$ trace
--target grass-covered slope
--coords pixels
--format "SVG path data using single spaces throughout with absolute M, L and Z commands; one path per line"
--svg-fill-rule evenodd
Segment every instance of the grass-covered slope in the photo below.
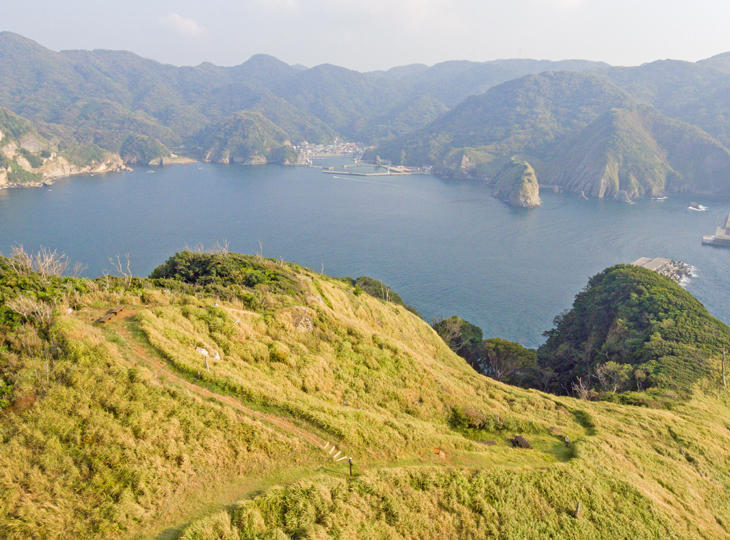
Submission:
M 479 375 L 451 350 L 426 323 L 400 305 L 371 295 L 351 281 L 333 279 L 291 264 L 249 256 L 184 252 L 170 259 L 147 279 L 102 277 L 94 280 L 55 277 L 47 258 L 0 259 L 0 389 L 0 536 L 9 538 L 116 537 L 210 538 L 289 537 L 523 537 L 532 534 L 559 537 L 721 537 L 730 533 L 730 469 L 725 449 L 730 441 L 727 395 L 706 384 L 671 411 L 582 401 L 507 386 Z M 106 323 L 94 322 L 111 308 L 125 308 Z M 533 448 L 514 448 L 509 440 L 521 434 Z M 346 457 L 353 457 L 353 478 L 348 472 Z
M 557 317 L 555 328 L 547 333 L 547 342 L 539 349 L 540 363 L 553 374 L 548 388 L 557 392 L 573 392 L 580 381 L 586 388 L 609 392 L 653 390 L 666 394 L 671 390 L 678 395 L 687 394 L 698 380 L 705 378 L 718 379 L 722 349 L 730 347 L 730 328 L 710 315 L 702 304 L 672 280 L 655 272 L 633 265 L 619 265 L 607 269 L 591 278 L 585 290 L 577 295 L 571 310 Z

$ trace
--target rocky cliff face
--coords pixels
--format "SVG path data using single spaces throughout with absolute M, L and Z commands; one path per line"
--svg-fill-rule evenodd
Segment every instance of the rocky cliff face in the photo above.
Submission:
M 43 166 L 38 170 L 46 181 L 69 176 L 84 174 L 98 174 L 110 172 L 116 172 L 128 169 L 119 155 L 115 154 L 107 154 L 103 160 L 98 162 L 93 162 L 89 165 L 81 166 L 71 163 L 62 156 L 57 156 L 44 162 Z
M 110 172 L 115 172 L 128 169 L 119 154 L 105 153 L 101 160 L 93 160 L 87 164 L 81 165 L 73 163 L 63 156 L 56 153 L 32 153 L 23 147 L 10 143 L 0 147 L 0 188 L 35 187 L 50 183 L 59 178 L 84 174 L 98 174 Z
M 17 187 L 34 187 L 49 183 L 58 178 L 81 174 L 102 173 L 126 169 L 124 161 L 119 154 L 105 151 L 94 145 L 80 145 L 76 146 L 66 143 L 59 143 L 59 138 L 46 128 L 40 129 L 30 121 L 0 107 L 0 188 Z
M 730 151 L 718 141 L 700 129 L 662 115 L 650 107 L 613 108 L 577 134 L 558 145 L 550 157 L 540 164 L 539 175 L 546 182 L 589 198 L 612 198 L 622 202 L 629 202 L 635 198 L 675 192 L 688 192 L 722 194 L 730 190 Z
M 504 167 L 497 176 L 494 182 L 494 195 L 500 199 L 515 207 L 532 208 L 540 206 L 541 202 L 539 195 L 539 186 L 537 177 L 533 168 L 528 162 L 513 158 L 509 164 Z

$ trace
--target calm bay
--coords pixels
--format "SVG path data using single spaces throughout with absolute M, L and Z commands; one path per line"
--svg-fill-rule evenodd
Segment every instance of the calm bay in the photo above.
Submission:
M 705 212 L 688 211 L 689 198 L 675 197 L 665 201 L 644 200 L 631 205 L 543 193 L 543 206 L 533 210 L 514 209 L 491 197 L 489 187 L 479 182 L 447 180 L 431 176 L 352 177 L 323 174 L 315 168 L 225 166 L 198 164 L 62 180 L 48 188 L 0 191 L 0 252 L 7 255 L 14 244 L 27 248 L 53 247 L 86 266 L 85 275 L 95 276 L 111 270 L 110 257 L 129 253 L 133 272 L 145 275 L 174 252 L 184 248 L 227 242 L 231 250 L 285 259 L 334 276 L 371 276 L 388 284 L 427 319 L 457 314 L 484 328 L 485 337 L 500 336 L 534 347 L 542 342 L 542 332 L 551 327 L 553 317 L 567 308 L 590 276 L 613 264 L 630 262 L 640 256 L 677 258 L 697 267 L 697 275 L 686 286 L 717 317 L 730 323 L 730 251 L 701 246 L 699 237 L 713 232 L 730 210 L 730 203 L 695 199 L 710 208 Z

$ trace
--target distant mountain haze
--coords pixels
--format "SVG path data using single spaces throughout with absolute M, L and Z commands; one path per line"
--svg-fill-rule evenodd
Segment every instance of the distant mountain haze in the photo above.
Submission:
M 204 63 L 191 68 L 167 65 L 123 51 L 52 51 L 19 35 L 5 31 L 0 34 L 0 105 L 5 111 L 0 117 L 0 185 L 34 185 L 53 177 L 90 171 L 115 170 L 130 164 L 155 164 L 175 161 L 180 155 L 203 160 L 251 163 L 294 163 L 297 156 L 292 144 L 330 142 L 336 138 L 360 141 L 374 147 L 367 155 L 409 165 L 432 165 L 436 173 L 496 182 L 514 158 L 533 171 L 537 182 L 592 197 L 613 197 L 623 200 L 675 191 L 730 195 L 730 52 L 697 62 L 665 60 L 629 68 L 582 60 L 549 61 L 520 59 L 483 62 L 450 61 L 430 66 L 417 64 L 364 73 L 328 64 L 308 68 L 292 66 L 262 53 L 233 68 Z M 25 138 L 12 135 L 22 125 Z

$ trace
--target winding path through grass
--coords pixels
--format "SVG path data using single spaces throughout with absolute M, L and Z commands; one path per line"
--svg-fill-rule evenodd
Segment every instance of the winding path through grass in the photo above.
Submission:
M 242 404 L 239 400 L 232 396 L 214 392 L 205 387 L 194 383 L 177 373 L 155 352 L 149 346 L 145 346 L 136 339 L 130 327 L 134 322 L 134 318 L 138 311 L 126 311 L 124 316 L 106 326 L 111 330 L 115 330 L 135 355 L 144 361 L 156 375 L 161 376 L 175 383 L 204 398 L 216 400 L 256 419 L 265 424 L 272 425 L 297 437 L 307 441 L 328 452 L 331 445 L 325 450 L 326 441 L 313 432 L 308 431 L 281 417 L 252 409 Z
M 195 382 L 191 377 L 178 372 L 147 340 L 145 335 L 137 326 L 136 315 L 148 308 L 130 307 L 115 318 L 103 325 L 104 332 L 114 336 L 121 352 L 131 360 L 147 367 L 158 379 L 175 384 L 202 398 L 216 401 L 260 422 L 267 429 L 271 429 L 291 435 L 312 445 L 319 450 L 324 461 L 296 469 L 275 469 L 265 477 L 254 479 L 238 479 L 229 486 L 219 486 L 221 491 L 216 503 L 193 504 L 197 509 L 190 512 L 180 513 L 162 520 L 169 524 L 175 522 L 174 526 L 156 532 L 154 537 L 158 539 L 176 539 L 194 516 L 203 510 L 202 506 L 206 506 L 205 513 L 210 513 L 212 508 L 222 508 L 233 501 L 255 496 L 275 485 L 294 483 L 304 477 L 316 472 L 335 475 L 346 474 L 335 468 L 342 464 L 347 468 L 347 461 L 342 461 L 343 456 L 350 457 L 316 433 L 268 411 L 257 410 L 245 405 L 240 398 Z M 411 467 L 462 467 L 479 469 L 496 464 L 492 459 L 485 460 L 485 456 L 471 452 L 454 452 L 446 460 L 428 459 L 418 455 L 406 456 L 392 462 L 376 462 L 364 463 L 357 460 L 359 474 L 370 468 Z M 500 465 L 509 467 L 525 467 L 525 456 L 534 457 L 532 453 L 519 456 L 519 460 L 507 459 Z M 553 455 L 551 451 L 543 448 L 542 453 L 550 454 L 556 461 L 566 461 L 566 456 Z M 548 465 L 543 461 L 537 459 L 530 464 L 540 467 Z

